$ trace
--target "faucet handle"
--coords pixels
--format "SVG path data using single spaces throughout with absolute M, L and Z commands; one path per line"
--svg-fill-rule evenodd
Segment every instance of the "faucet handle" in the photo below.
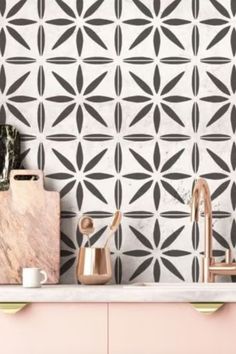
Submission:
M 225 252 L 225 261 L 227 264 L 231 263 L 232 259 L 231 254 L 231 250 L 229 249 L 228 248 Z

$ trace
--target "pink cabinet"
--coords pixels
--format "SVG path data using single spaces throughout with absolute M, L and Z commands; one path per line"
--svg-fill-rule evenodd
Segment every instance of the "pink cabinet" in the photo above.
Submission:
M 148 304 L 141 303 L 139 304 L 109 304 L 109 354 L 207 354 L 211 353 L 216 354 L 236 354 L 235 338 L 236 334 L 236 304 L 227 304 L 217 312 L 211 315 L 204 315 L 199 313 L 189 304 L 170 304 L 164 303 Z
M 218 354 L 235 354 L 236 308 L 236 304 L 227 304 L 218 312 L 212 315 L 204 315 L 197 312 L 190 304 L 156 303 L 113 303 L 109 304 L 79 303 L 49 303 L 43 304 L 35 303 L 30 305 L 15 315 L 8 315 L 0 312 L 0 353 L 5 354 L 111 354 L 207 354 L 211 353 Z
M 107 304 L 70 303 L 66 304 L 54 303 L 42 304 L 36 303 L 28 306 L 20 312 L 15 315 L 4 314 L 0 312 L 0 353 L 3 354 L 98 354 L 107 354 Z

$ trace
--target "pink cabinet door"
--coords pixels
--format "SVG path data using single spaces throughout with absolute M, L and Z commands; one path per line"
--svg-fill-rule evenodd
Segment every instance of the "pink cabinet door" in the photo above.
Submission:
M 109 354 L 207 354 L 211 353 L 216 354 L 236 354 L 236 348 L 235 339 L 236 337 L 236 304 L 227 304 L 216 313 L 209 315 L 204 315 L 199 313 L 189 304 L 169 304 L 160 303 L 156 304 L 109 304 Z
M 107 354 L 107 304 L 70 304 L 56 304 L 51 303 L 47 304 L 41 304 L 37 303 L 28 306 L 20 312 L 14 315 L 5 314 L 0 311 L 0 353 L 3 354 Z

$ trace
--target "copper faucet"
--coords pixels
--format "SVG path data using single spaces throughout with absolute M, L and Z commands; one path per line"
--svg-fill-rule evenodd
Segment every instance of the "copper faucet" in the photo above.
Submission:
M 198 222 L 199 220 L 199 210 L 201 198 L 203 197 L 204 205 L 205 226 L 204 245 L 204 254 L 202 268 L 202 281 L 206 283 L 215 281 L 215 275 L 236 275 L 236 263 L 231 261 L 230 249 L 226 249 L 225 256 L 225 262 L 215 262 L 215 259 L 213 258 L 212 245 L 212 212 L 211 199 L 209 187 L 207 181 L 203 179 L 198 179 L 195 184 L 192 195 L 191 216 L 193 221 Z

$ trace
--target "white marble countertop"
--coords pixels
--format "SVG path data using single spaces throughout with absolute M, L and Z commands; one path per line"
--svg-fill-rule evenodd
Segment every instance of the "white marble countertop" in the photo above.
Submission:
M 26 289 L 21 286 L 5 285 L 0 285 L 0 302 L 57 302 L 61 303 L 78 302 L 104 303 L 121 302 L 206 302 L 236 302 L 236 283 L 193 284 L 189 283 L 179 284 L 157 283 L 153 286 L 135 285 L 116 285 L 94 286 L 68 285 L 46 285 L 41 288 L 31 289 Z

